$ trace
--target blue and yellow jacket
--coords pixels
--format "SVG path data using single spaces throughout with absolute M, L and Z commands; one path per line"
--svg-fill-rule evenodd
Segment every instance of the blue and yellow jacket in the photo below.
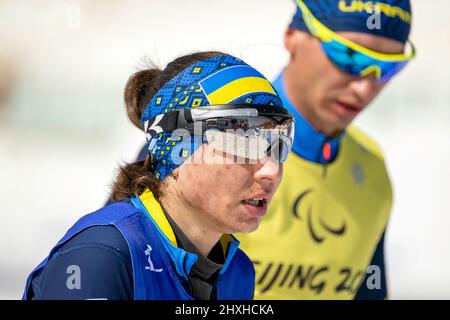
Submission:
M 355 127 L 350 127 L 337 138 L 329 138 L 316 131 L 295 108 L 286 96 L 282 75 L 273 83 L 287 109 L 295 116 L 295 139 L 292 151 L 284 165 L 283 179 L 258 229 L 254 233 L 237 235 L 241 243 L 241 247 L 254 263 L 257 277 L 255 299 L 322 299 L 385 298 L 387 292 L 384 270 L 383 248 L 384 234 L 392 204 L 392 189 L 381 150 L 375 142 Z
M 97 211 L 82 217 L 65 235 L 50 252 L 47 258 L 33 270 L 27 280 L 23 299 L 31 299 L 35 293 L 39 291 L 35 280 L 43 270 L 49 261 L 57 256 L 61 247 L 77 235 L 93 226 L 115 226 L 125 239 L 130 253 L 132 265 L 133 297 L 137 300 L 189 300 L 193 299 L 189 285 L 188 276 L 191 268 L 197 260 L 197 255 L 179 248 L 173 231 L 161 207 L 150 191 L 146 190 L 141 196 L 132 198 L 128 201 L 108 205 Z M 219 300 L 230 299 L 238 299 L 247 300 L 253 297 L 255 275 L 253 265 L 247 256 L 238 248 L 239 242 L 231 235 L 224 235 L 220 241 L 225 257 L 225 262 L 217 278 L 214 288 L 214 297 Z M 104 265 L 103 269 L 108 269 L 109 265 Z M 87 297 L 96 299 L 101 297 Z

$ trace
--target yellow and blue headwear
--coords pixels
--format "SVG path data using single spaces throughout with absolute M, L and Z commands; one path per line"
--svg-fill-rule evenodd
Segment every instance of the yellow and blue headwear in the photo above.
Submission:
M 303 0 L 303 2 L 317 19 L 328 28 L 335 32 L 340 31 L 350 31 L 366 33 L 385 37 L 406 43 L 409 37 L 412 19 L 411 5 L 409 0 L 340 0 Z M 304 19 L 300 8 L 298 8 L 289 27 L 293 29 L 298 29 L 304 31 L 309 31 Z M 377 9 L 380 14 L 380 28 L 368 28 L 367 24 L 368 18 L 376 12 Z
M 320 40 L 322 49 L 332 63 L 341 70 L 353 76 L 364 77 L 373 74 L 378 82 L 387 82 L 400 72 L 416 55 L 415 46 L 408 40 L 411 19 L 409 1 L 405 0 L 390 1 L 403 7 L 390 5 L 375 1 L 354 1 L 350 3 L 345 1 L 327 0 L 318 1 L 296 0 L 298 9 L 290 28 L 296 28 L 308 32 L 315 37 Z M 369 33 L 386 37 L 405 42 L 404 53 L 389 54 L 372 50 L 348 39 L 340 35 L 335 31 L 353 31 Z M 373 29 L 369 23 L 368 19 L 370 13 L 375 13 L 379 18 L 384 15 L 379 26 L 375 25 Z M 306 5 L 310 4 L 311 8 Z
M 282 109 L 282 101 L 271 84 L 262 74 L 238 58 L 228 55 L 222 55 L 197 62 L 179 73 L 169 81 L 155 94 L 143 113 L 141 120 L 147 137 L 150 162 L 156 179 L 163 179 L 183 162 L 173 161 L 172 152 L 177 153 L 177 158 L 186 159 L 199 147 L 204 143 L 202 137 L 194 136 L 189 141 L 190 146 L 186 146 L 186 141 L 180 136 L 173 136 L 173 130 L 177 125 L 177 118 L 172 116 L 164 116 L 175 114 L 177 110 L 200 108 L 207 106 L 227 105 L 231 108 L 235 105 L 251 105 Z

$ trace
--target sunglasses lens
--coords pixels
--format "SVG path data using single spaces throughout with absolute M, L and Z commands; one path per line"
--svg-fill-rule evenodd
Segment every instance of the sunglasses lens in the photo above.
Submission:
M 383 82 L 388 81 L 402 70 L 408 61 L 401 61 L 397 62 L 383 61 L 372 58 L 363 53 L 354 50 L 337 41 L 333 40 L 328 42 L 322 42 L 322 47 L 328 58 L 341 70 L 352 75 L 359 76 L 365 71 L 370 68 L 374 70 L 379 70 L 376 74 L 378 81 Z
M 276 141 L 270 145 L 270 147 L 267 151 L 266 153 L 268 157 L 272 158 L 276 161 L 281 163 L 285 162 L 291 149 L 291 143 L 281 138 Z
M 206 131 L 205 136 L 207 143 L 217 150 L 227 154 L 235 156 L 255 162 L 266 157 L 271 157 L 275 160 L 281 162 L 285 161 L 292 145 L 293 135 L 293 121 L 289 120 L 279 125 L 272 120 L 265 117 L 258 117 L 250 121 L 254 126 L 247 121 L 246 130 L 242 130 L 242 126 L 231 128 L 226 126 L 216 127 L 212 126 Z
M 394 67 L 387 69 L 387 67 L 384 73 L 383 73 L 379 80 L 381 82 L 386 82 L 393 78 L 396 75 L 407 65 L 409 61 L 402 61 L 404 62 L 400 62 L 396 63 Z
M 328 58 L 338 67 L 343 71 L 349 73 L 354 73 L 353 68 L 354 68 L 353 59 L 353 52 L 346 47 L 335 41 L 329 42 L 322 42 L 322 47 Z
M 247 159 L 255 162 L 265 156 L 265 152 L 271 145 L 264 139 L 260 137 L 252 135 L 245 135 L 237 133 L 214 130 L 208 130 L 205 135 L 208 143 L 210 145 L 216 150 L 229 155 L 235 156 L 242 159 Z

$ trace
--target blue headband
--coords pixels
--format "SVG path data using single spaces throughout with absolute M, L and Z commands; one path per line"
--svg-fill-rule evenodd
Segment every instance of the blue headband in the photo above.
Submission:
M 335 32 L 342 31 L 348 31 L 361 32 L 385 37 L 405 43 L 408 39 L 411 27 L 411 20 L 412 20 L 410 0 L 385 0 L 381 1 L 375 0 L 371 1 L 361 0 L 302 0 L 314 16 L 327 27 Z M 289 28 L 309 31 L 303 20 L 301 12 L 298 7 Z M 380 24 L 381 28 L 369 28 L 367 24 L 368 18 L 374 14 L 374 5 L 380 11 Z
M 156 121 L 160 122 L 165 113 L 179 109 L 200 107 L 210 105 L 237 104 L 251 104 L 268 105 L 276 107 L 282 107 L 281 100 L 269 81 L 255 69 L 236 57 L 223 55 L 198 62 L 185 69 L 165 84 L 153 97 L 142 116 L 141 121 L 145 129 L 148 141 L 148 149 L 150 157 L 150 162 L 156 179 L 162 180 L 167 176 L 203 144 L 202 137 L 191 137 L 187 141 L 180 136 L 174 137 L 171 132 L 165 132 L 161 130 L 154 130 L 157 125 Z M 180 161 L 173 161 L 174 156 Z

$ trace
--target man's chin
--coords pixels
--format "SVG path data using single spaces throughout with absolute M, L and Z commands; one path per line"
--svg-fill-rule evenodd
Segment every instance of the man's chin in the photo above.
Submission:
M 355 115 L 352 117 L 348 117 L 344 116 L 344 117 L 337 113 L 330 110 L 330 111 L 327 112 L 324 122 L 328 124 L 330 128 L 333 128 L 333 132 L 340 132 L 346 128 L 353 122 L 357 115 Z

